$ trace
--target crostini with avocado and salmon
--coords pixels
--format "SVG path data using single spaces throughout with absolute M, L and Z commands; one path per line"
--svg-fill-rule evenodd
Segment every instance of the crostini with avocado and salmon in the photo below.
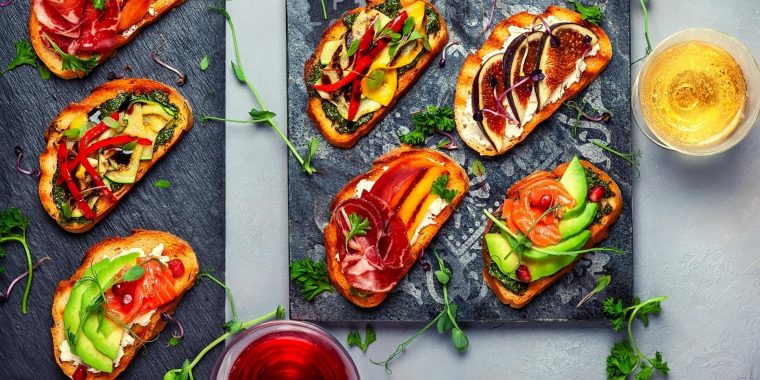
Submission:
M 482 244 L 484 280 L 500 301 L 514 308 L 521 308 L 528 304 L 531 300 L 572 269 L 577 261 L 584 253 L 595 251 L 594 247 L 608 237 L 609 230 L 621 214 L 623 206 L 623 198 L 619 187 L 607 174 L 590 163 L 574 157 L 572 161 L 559 166 L 552 171 L 537 171 L 510 187 L 503 205 L 493 215 L 487 214 L 491 220 L 486 225 Z M 610 248 L 596 248 L 600 250 L 618 251 Z
M 109 380 L 114 379 L 127 368 L 143 345 L 157 336 L 167 324 L 161 317 L 161 313 L 173 313 L 183 296 L 194 284 L 199 271 L 196 255 L 187 242 L 167 232 L 143 230 L 135 230 L 130 236 L 109 238 L 93 246 L 86 252 L 81 265 L 69 279 L 60 282 L 55 291 L 52 310 L 53 324 L 51 330 L 55 359 L 65 375 L 72 379 Z
M 83 101 L 69 105 L 53 120 L 45 134 L 47 146 L 40 156 L 41 175 L 39 185 L 39 194 L 44 210 L 66 231 L 79 233 L 88 231 L 114 209 L 118 203 L 158 160 L 162 158 L 192 126 L 192 111 L 187 101 L 173 88 L 148 79 L 123 79 L 108 82 L 98 87 Z
M 448 41 L 448 30 L 442 15 L 433 4 L 425 0 L 367 0 L 367 5 L 350 11 L 324 31 L 321 41 L 305 64 L 304 77 L 309 95 L 307 106 L 308 115 L 328 142 L 337 147 L 349 148 L 374 128 L 440 53 Z

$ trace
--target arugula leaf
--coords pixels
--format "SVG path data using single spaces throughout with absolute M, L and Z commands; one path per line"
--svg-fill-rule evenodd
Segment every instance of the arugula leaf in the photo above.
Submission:
M 145 268 L 139 265 L 136 265 L 129 268 L 124 274 L 122 278 L 123 282 L 129 282 L 138 280 L 144 276 L 145 272 Z
M 347 235 L 345 240 L 346 250 L 348 250 L 348 244 L 354 236 L 362 236 L 367 234 L 371 228 L 369 222 L 368 218 L 363 218 L 356 214 L 357 213 L 353 213 L 348 216 L 349 221 L 349 225 L 350 229 Z
M 431 193 L 437 195 L 443 199 L 450 204 L 453 202 L 454 197 L 458 194 L 458 190 L 452 189 L 447 189 L 448 179 L 448 175 L 444 174 L 437 178 L 432 185 L 431 189 Z
M 15 56 L 13 59 L 1 73 L 0 71 L 0 77 L 2 77 L 5 73 L 23 65 L 37 66 L 37 57 L 34 51 L 30 42 L 26 40 L 18 40 L 15 45 Z
M 201 71 L 205 71 L 208 69 L 210 61 L 209 58 L 209 56 L 207 54 L 203 56 L 203 57 L 199 63 L 199 67 Z
M 570 3 L 575 5 L 576 11 L 580 14 L 582 19 L 591 23 L 595 25 L 599 25 L 602 21 L 602 13 L 601 9 L 597 6 L 585 6 L 576 0 L 566 0 Z
M 365 329 L 365 338 L 363 342 L 360 334 L 358 330 L 351 330 L 347 337 L 347 343 L 349 347 L 355 346 L 360 348 L 364 352 L 366 352 L 370 344 L 376 341 L 376 333 L 373 327 L 367 326 Z
M 31 254 L 27 240 L 27 228 L 29 224 L 28 219 L 23 215 L 19 209 L 15 208 L 10 208 L 0 211 L 0 245 L 9 242 L 14 241 L 21 244 L 26 254 L 28 275 L 26 279 L 26 284 L 22 301 L 22 314 L 27 314 L 27 305 L 33 277 L 33 266 Z M 5 257 L 5 252 L 0 246 L 0 251 L 2 251 L 1 257 Z
M 62 63 L 61 70 L 70 70 L 76 72 L 80 72 L 84 74 L 88 74 L 97 66 L 99 59 L 99 55 L 94 55 L 87 59 L 82 59 L 73 55 L 68 54 L 62 51 L 58 45 L 45 33 L 45 37 L 54 49 L 57 54 L 61 57 Z
M 448 132 L 452 132 L 455 126 L 453 115 L 453 110 L 448 107 L 427 106 L 425 111 L 413 113 L 411 118 L 413 127 L 413 130 L 406 134 L 400 135 L 399 139 L 401 143 L 413 145 L 421 145 L 425 143 L 425 138 L 439 131 Z
M 171 182 L 169 180 L 165 179 L 158 179 L 154 184 L 154 185 L 156 188 L 165 189 L 170 187 L 171 186 Z
M 332 292 L 334 289 L 330 281 L 324 261 L 320 261 L 316 262 L 308 258 L 306 259 L 297 260 L 290 264 L 290 278 L 295 282 L 299 289 L 301 294 L 307 301 L 311 301 L 319 294 L 326 291 Z

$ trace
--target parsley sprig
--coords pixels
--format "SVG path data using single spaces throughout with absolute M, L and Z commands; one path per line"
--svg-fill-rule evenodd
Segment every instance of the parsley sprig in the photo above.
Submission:
M 371 228 L 369 222 L 368 218 L 361 218 L 357 213 L 352 213 L 348 216 L 349 226 L 349 231 L 345 239 L 346 250 L 348 250 L 348 245 L 351 240 L 354 236 L 363 236 L 367 234 Z
M 660 303 L 668 298 L 661 296 L 641 302 L 638 297 L 634 298 L 633 305 L 624 308 L 622 300 L 610 297 L 603 303 L 603 312 L 612 325 L 615 331 L 621 331 L 627 318 L 628 340 L 623 340 L 614 344 L 607 359 L 607 379 L 625 380 L 638 369 L 640 370 L 635 374 L 635 380 L 646 380 L 652 377 L 654 369 L 665 375 L 669 373 L 668 363 L 663 359 L 661 352 L 657 351 L 653 357 L 647 357 L 641 352 L 632 332 L 632 324 L 635 318 L 641 320 L 644 327 L 648 326 L 650 316 L 658 314 L 661 310 Z
M 453 109 L 446 107 L 439 107 L 430 105 L 423 111 L 414 112 L 411 117 L 412 123 L 414 129 L 408 133 L 400 135 L 399 139 L 401 143 L 413 145 L 423 145 L 428 137 L 439 131 L 448 132 L 452 132 L 455 126 Z
M 307 258 L 305 259 L 297 260 L 290 264 L 290 278 L 295 282 L 299 289 L 301 294 L 307 301 L 311 301 L 319 294 L 326 291 L 332 292 L 334 289 L 330 281 L 324 261 L 316 261 Z
M 370 344 L 376 341 L 376 333 L 373 327 L 368 325 L 365 329 L 365 338 L 363 341 L 358 330 L 351 330 L 347 337 L 347 343 L 349 347 L 355 346 L 360 348 L 364 352 L 366 352 Z
M 37 66 L 37 57 L 29 41 L 25 40 L 18 40 L 15 45 L 15 57 L 0 74 L 0 78 L 6 73 L 20 66 L 24 65 Z
M 33 265 L 32 258 L 27 240 L 27 236 L 26 231 L 29 224 L 28 219 L 16 208 L 9 208 L 0 212 L 0 258 L 5 257 L 5 250 L 1 247 L 5 243 L 14 241 L 21 244 L 25 252 L 27 259 L 28 275 L 26 279 L 26 283 L 21 305 L 22 314 L 27 314 L 27 305 L 33 277 Z
M 437 195 L 448 203 L 451 204 L 458 193 L 458 190 L 452 189 L 447 189 L 449 178 L 447 174 L 443 174 L 434 181 L 431 188 L 431 193 Z
M 207 7 L 210 10 L 221 14 L 226 20 L 230 28 L 235 54 L 235 60 L 231 62 L 232 69 L 238 81 L 246 85 L 254 96 L 258 105 L 262 109 L 253 108 L 249 113 L 252 119 L 248 120 L 237 120 L 227 119 L 206 115 L 201 116 L 201 121 L 211 120 L 255 124 L 260 123 L 268 125 L 274 130 L 285 143 L 293 155 L 300 164 L 304 173 L 311 175 L 317 172 L 316 168 L 312 164 L 313 158 L 318 148 L 318 141 L 314 138 L 310 139 L 307 150 L 307 156 L 305 160 L 278 126 L 274 119 L 275 114 L 267 109 L 260 94 L 246 76 L 240 56 L 238 43 L 234 24 L 230 15 L 224 8 L 216 7 Z
M 585 6 L 576 0 L 568 0 L 568 2 L 575 5 L 576 11 L 580 14 L 582 19 L 591 23 L 595 25 L 599 25 L 602 21 L 602 17 L 603 15 L 601 9 L 597 6 Z
M 456 321 L 457 309 L 457 305 L 449 300 L 448 293 L 448 286 L 452 277 L 452 273 L 438 253 L 434 249 L 434 253 L 440 268 L 434 272 L 436 279 L 442 286 L 443 300 L 443 310 L 424 327 L 399 345 L 395 350 L 386 360 L 377 362 L 373 360 L 369 360 L 374 364 L 379 365 L 384 365 L 386 372 L 390 375 L 390 362 L 405 352 L 406 348 L 418 337 L 433 326 L 435 325 L 440 335 L 451 331 L 451 340 L 454 347 L 461 352 L 467 349 L 469 345 L 468 338 Z
M 87 59 L 82 59 L 73 55 L 63 52 L 57 44 L 46 34 L 44 36 L 52 46 L 56 53 L 60 56 L 62 61 L 61 70 L 70 70 L 76 72 L 80 72 L 86 75 L 90 73 L 97 65 L 99 60 L 99 56 L 95 55 Z

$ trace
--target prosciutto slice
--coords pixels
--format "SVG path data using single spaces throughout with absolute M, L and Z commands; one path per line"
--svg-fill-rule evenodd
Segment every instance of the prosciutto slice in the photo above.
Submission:
M 32 9 L 37 19 L 42 26 L 42 33 L 49 37 L 64 51 L 69 54 L 86 53 L 108 53 L 115 47 L 117 31 L 121 12 L 121 0 L 106 0 L 103 10 L 96 9 L 91 0 L 33 0 Z M 49 46 L 47 39 L 43 38 L 44 43 Z
M 374 292 L 389 292 L 404 275 L 414 260 L 410 250 L 410 244 L 406 235 L 406 227 L 402 220 L 393 212 L 385 201 L 365 191 L 360 197 L 346 200 L 340 204 L 334 209 L 331 222 L 336 225 L 338 233 L 338 254 L 342 272 L 351 286 L 359 290 Z M 370 228 L 366 235 L 354 235 L 348 244 L 343 244 L 351 228 L 349 218 L 352 213 L 368 220 Z
M 84 15 L 84 21 L 81 27 L 81 33 L 79 37 L 72 45 L 71 49 L 73 52 L 96 53 L 103 53 L 111 51 L 115 45 L 118 25 L 120 18 L 120 0 L 106 0 L 104 10 L 98 10 L 93 7 L 92 2 L 88 1 Z
M 71 38 L 78 38 L 80 31 L 80 27 L 83 21 L 84 7 L 87 0 L 77 0 L 77 3 L 68 4 L 69 8 L 64 10 L 72 21 L 63 16 L 61 9 L 61 3 L 48 0 L 33 0 L 32 5 L 32 9 L 37 19 L 51 38 L 55 35 Z M 72 14 L 77 14 L 77 17 L 71 17 Z

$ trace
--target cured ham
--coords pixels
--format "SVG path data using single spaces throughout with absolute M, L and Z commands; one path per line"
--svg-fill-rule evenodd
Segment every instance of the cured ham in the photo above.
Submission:
M 346 244 L 339 247 L 338 252 L 341 270 L 351 286 L 360 291 L 379 292 L 386 292 L 391 290 L 403 276 L 414 259 L 410 252 L 410 244 L 407 238 L 406 226 L 396 213 L 392 211 L 384 200 L 365 191 L 359 198 L 351 198 L 338 205 L 333 212 L 332 222 L 337 224 L 339 242 L 345 241 L 351 227 L 349 220 L 350 215 L 355 214 L 360 218 L 368 220 L 369 230 L 363 235 L 355 235 Z
M 102 10 L 97 9 L 91 0 L 33 0 L 32 9 L 42 28 L 41 32 L 52 40 L 65 52 L 69 54 L 88 53 L 108 53 L 115 48 L 117 32 L 120 23 L 122 4 L 122 0 L 106 0 Z M 44 39 L 46 45 L 50 44 Z
M 73 52 L 96 53 L 104 53 L 113 49 L 115 45 L 117 28 L 120 17 L 120 0 L 106 0 L 104 9 L 102 11 L 95 8 L 89 0 L 84 15 L 85 19 L 81 27 L 81 33 L 79 37 L 72 45 L 71 49 Z

